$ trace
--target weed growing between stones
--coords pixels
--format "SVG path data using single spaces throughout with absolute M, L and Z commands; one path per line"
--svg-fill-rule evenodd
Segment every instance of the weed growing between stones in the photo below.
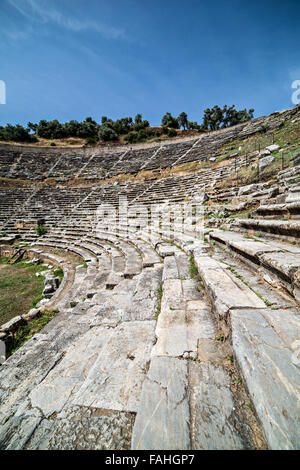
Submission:
M 157 290 L 157 306 L 155 315 L 154 319 L 157 321 L 159 315 L 161 311 L 161 304 L 163 292 L 162 284 L 161 283 Z
M 40 332 L 54 317 L 59 310 L 54 310 L 52 311 L 47 311 L 37 318 L 31 322 L 19 328 L 8 347 L 8 352 L 7 350 L 9 356 L 13 354 L 24 344 L 36 334 Z
M 48 232 L 48 228 L 47 227 L 42 225 L 39 225 L 35 227 L 35 231 L 38 236 L 42 236 L 46 234 Z

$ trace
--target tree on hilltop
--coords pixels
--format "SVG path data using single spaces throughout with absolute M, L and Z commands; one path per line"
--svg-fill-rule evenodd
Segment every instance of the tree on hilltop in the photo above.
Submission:
M 184 131 L 188 126 L 188 117 L 186 113 L 184 112 L 182 112 L 178 117 L 178 119 L 177 117 L 180 127 L 183 127 Z
M 144 129 L 148 127 L 149 127 L 149 121 L 145 120 L 142 119 L 142 114 L 137 114 L 135 117 L 133 127 L 135 131 L 139 131 Z
M 172 116 L 171 113 L 168 112 L 163 116 L 161 124 L 166 127 L 175 129 L 179 129 L 179 124 L 178 119 Z
M 212 108 L 207 108 L 204 112 L 203 122 L 202 127 L 206 130 L 217 130 L 221 128 L 229 127 L 240 123 L 250 121 L 253 117 L 254 109 L 250 108 L 248 112 L 246 109 L 240 110 L 236 110 L 234 105 L 229 107 L 225 104 L 221 109 L 217 104 Z

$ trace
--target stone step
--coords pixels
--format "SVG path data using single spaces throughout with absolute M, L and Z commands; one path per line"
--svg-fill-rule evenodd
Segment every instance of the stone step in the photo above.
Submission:
M 69 449 L 73 448 L 98 449 L 104 448 L 119 449 L 129 449 L 131 444 L 132 427 L 150 357 L 151 349 L 155 341 L 154 331 L 155 327 L 154 314 L 157 301 L 156 293 L 161 280 L 162 267 L 159 262 L 154 268 L 146 268 L 133 279 L 123 280 L 114 291 L 101 291 L 93 295 L 92 301 L 81 302 L 68 313 L 63 313 L 54 318 L 40 334 L 35 336 L 10 358 L 0 370 L 1 386 L 5 387 L 3 403 L 0 397 L 1 405 L 0 449 Z M 92 425 L 97 427 L 95 440 L 88 436 Z M 18 367 L 22 372 L 19 378 L 14 376 Z M 84 268 L 78 268 L 78 282 Z M 79 418 L 81 423 L 70 430 Z
M 299 310 L 248 309 L 242 309 L 232 309 L 231 313 L 232 343 L 234 352 L 242 372 L 262 426 L 270 449 L 280 450 L 299 449 L 300 436 L 299 429 L 299 389 L 300 385 L 299 362 L 300 329 Z
M 245 231 L 255 233 L 262 232 L 264 236 L 266 236 L 280 239 L 285 238 L 288 240 L 297 240 L 300 236 L 300 221 L 286 221 L 276 220 L 246 219 L 236 219 L 231 225 L 232 230 Z
M 270 449 L 296 449 L 299 442 L 299 427 L 297 427 L 297 415 L 296 411 L 299 389 L 299 354 L 300 322 L 297 308 L 289 303 L 283 304 L 283 308 L 276 306 L 276 310 L 267 307 L 260 297 L 250 289 L 250 283 L 243 284 L 237 267 L 236 272 L 239 277 L 234 277 L 230 271 L 226 270 L 225 265 L 210 257 L 198 256 L 195 252 L 195 262 L 212 303 L 216 316 L 224 321 L 219 323 L 223 332 L 230 338 L 235 356 L 241 370 Z
M 274 204 L 262 205 L 257 208 L 253 213 L 253 217 L 258 217 L 270 218 L 272 219 L 282 217 L 286 217 L 290 219 L 300 219 L 300 204 L 299 200 L 294 202 L 279 204 Z
M 251 307 L 249 308 L 263 308 L 265 305 L 263 301 L 253 292 L 238 279 L 234 277 L 231 273 L 224 268 L 223 265 L 211 257 L 195 252 L 194 254 L 196 266 L 204 284 L 208 295 L 211 301 L 218 320 L 222 324 L 223 328 L 225 327 L 229 313 L 231 309 Z
M 215 341 L 216 331 L 210 309 L 201 292 L 197 288 L 197 282 L 189 277 L 189 262 L 186 255 L 177 250 L 175 254 L 164 258 L 163 285 L 162 301 L 155 332 L 157 341 L 152 350 L 150 368 L 143 383 L 142 392 L 132 435 L 132 448 L 137 450 L 170 449 L 240 449 L 251 448 L 254 443 L 246 439 L 244 434 L 239 432 L 234 425 L 235 405 L 226 371 L 216 358 L 227 355 Z M 201 359 L 195 362 L 191 359 L 196 359 L 200 355 Z M 243 427 L 248 428 L 246 421 Z

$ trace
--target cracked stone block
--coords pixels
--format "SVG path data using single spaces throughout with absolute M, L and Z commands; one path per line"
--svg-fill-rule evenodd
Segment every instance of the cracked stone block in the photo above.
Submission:
M 231 392 L 229 388 L 229 382 L 222 367 L 214 366 L 210 364 L 200 364 L 190 363 L 189 369 L 190 373 L 190 378 L 191 396 L 190 400 L 191 418 L 191 441 L 193 449 L 202 450 L 240 450 L 245 448 L 243 440 L 241 436 L 235 428 L 234 404 Z
M 170 449 L 174 450 L 178 449 L 183 450 L 190 448 L 190 435 L 189 431 L 190 417 L 187 388 L 188 388 L 188 373 L 187 362 L 176 358 L 160 357 L 154 357 L 151 362 L 150 369 L 144 382 L 142 393 L 133 430 L 132 441 L 132 449 L 139 450 L 166 449 Z
M 280 450 L 299 449 L 300 437 L 299 428 L 299 396 L 300 380 L 299 369 L 292 363 L 293 350 L 289 349 L 283 340 L 291 339 L 290 332 L 286 333 L 281 340 L 281 334 L 279 330 L 278 321 L 274 320 L 277 333 L 264 315 L 264 311 L 243 309 L 231 311 L 232 327 L 232 340 L 233 348 L 244 377 L 259 418 L 262 424 L 267 441 L 270 448 Z M 273 322 L 272 317 L 273 310 L 269 310 L 270 322 Z

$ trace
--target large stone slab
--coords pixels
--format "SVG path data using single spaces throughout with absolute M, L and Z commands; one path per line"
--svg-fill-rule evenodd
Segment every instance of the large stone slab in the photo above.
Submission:
M 182 286 L 182 281 L 178 279 L 170 279 L 163 282 L 163 293 L 161 305 L 161 310 L 164 310 L 165 308 L 176 309 L 185 309 L 185 303 Z
M 186 310 L 178 310 L 165 307 L 161 312 L 158 319 L 156 330 L 157 342 L 153 348 L 151 356 L 167 356 L 180 357 L 187 353 L 195 356 L 197 352 L 197 346 L 199 338 L 214 338 L 215 331 L 210 311 L 202 300 L 187 302 Z
M 191 392 L 190 399 L 191 421 L 191 434 L 192 448 L 199 450 L 237 450 L 245 448 L 242 438 L 234 426 L 234 404 L 231 392 L 229 388 L 229 381 L 224 370 L 220 367 L 214 366 L 210 364 L 199 364 L 190 362 L 189 367 L 189 373 Z
M 149 371 L 143 385 L 142 393 L 133 430 L 132 441 L 132 449 L 139 450 L 157 450 L 164 449 L 181 450 L 190 449 L 190 432 L 189 428 L 190 420 L 190 415 L 188 397 L 188 369 L 186 361 L 173 358 L 161 357 L 157 357 L 152 359 Z
M 232 330 L 232 341 L 234 352 L 247 384 L 248 389 L 263 427 L 268 444 L 271 449 L 300 449 L 299 402 L 300 377 L 299 370 L 292 362 L 292 352 L 286 345 L 286 336 L 285 343 L 259 310 L 233 310 L 231 314 Z
M 299 269 L 300 265 L 300 254 L 283 252 L 279 252 L 277 253 L 267 253 L 260 255 L 260 259 L 265 266 L 269 266 L 275 269 L 280 273 L 282 273 L 288 278 L 292 281 L 294 277 L 294 273 Z
M 275 331 L 287 348 L 294 350 L 294 344 L 300 340 L 300 310 L 295 308 L 291 308 L 289 309 L 278 309 L 274 310 L 270 309 L 264 309 L 260 311 L 263 317 L 267 320 L 269 324 Z
M 208 257 L 201 257 L 196 255 L 195 260 L 199 273 L 207 289 L 208 294 L 213 303 L 216 313 L 222 317 L 226 315 L 231 308 L 243 308 L 247 307 L 262 308 L 265 306 L 264 302 L 252 291 L 239 280 L 232 276 L 231 276 L 229 272 L 223 269 L 219 263 L 213 259 Z
M 163 281 L 171 279 L 177 279 L 179 278 L 179 274 L 175 256 L 169 256 L 164 259 L 164 260 Z
M 30 397 L 32 406 L 42 410 L 44 416 L 48 417 L 61 411 L 67 402 L 71 402 L 76 405 L 89 406 L 124 411 L 135 411 L 137 406 L 143 380 L 145 376 L 147 362 L 150 358 L 150 353 L 154 340 L 154 321 L 150 322 L 133 322 L 125 323 L 114 329 L 103 327 L 94 327 L 79 339 L 67 352 L 63 359 L 50 373 L 42 383 L 31 392 Z
M 136 412 L 138 405 L 142 386 L 150 359 L 150 353 L 155 340 L 154 330 L 155 328 L 155 321 L 137 321 L 133 322 L 126 322 L 115 328 L 110 337 L 100 350 L 94 364 L 81 387 L 73 394 L 72 403 L 76 405 L 123 411 Z
M 158 264 L 153 267 L 146 268 L 138 275 L 133 279 L 126 279 L 122 281 L 115 287 L 113 291 L 108 290 L 98 293 L 93 297 L 93 301 L 96 305 L 89 310 L 87 315 L 81 321 L 86 322 L 91 325 L 108 325 L 115 326 L 121 321 L 152 320 L 154 319 L 157 303 L 157 290 L 161 283 L 162 269 L 162 265 Z
M 94 365 L 99 353 L 103 348 L 112 335 L 113 331 L 106 327 L 98 327 L 88 331 L 77 340 L 68 350 L 62 359 L 39 385 L 33 389 L 29 396 L 33 408 L 40 409 L 45 417 L 49 417 L 54 413 L 59 413 L 70 398 L 80 387 L 86 379 L 90 370 Z
M 42 333 L 37 334 L 5 362 L 0 368 L 0 423 L 5 421 L 8 417 L 13 415 L 23 404 L 25 400 L 33 389 L 40 384 L 49 373 L 59 364 L 65 352 L 71 344 L 77 340 L 78 336 L 82 334 L 86 331 L 87 327 L 76 322 L 76 317 L 68 314 L 58 314 L 42 331 Z
M 179 251 L 175 255 L 176 262 L 178 267 L 179 274 L 179 278 L 183 280 L 186 279 L 188 279 L 190 276 L 190 265 L 189 260 L 186 254 Z

